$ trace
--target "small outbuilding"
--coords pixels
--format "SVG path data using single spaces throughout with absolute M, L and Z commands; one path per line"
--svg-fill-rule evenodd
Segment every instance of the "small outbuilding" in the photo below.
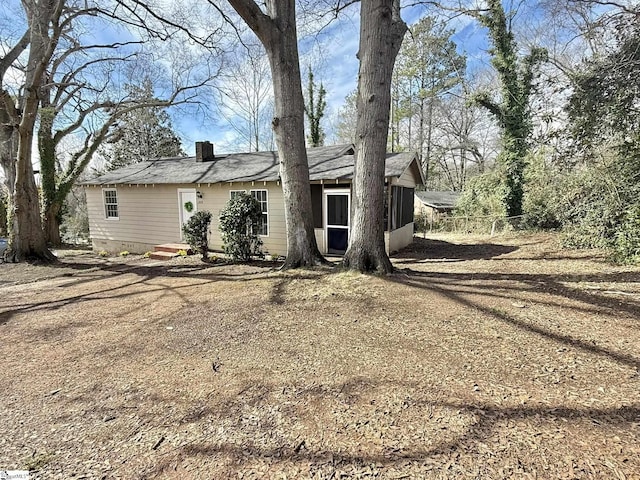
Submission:
M 198 210 L 208 210 L 214 214 L 209 237 L 209 248 L 217 252 L 223 248 L 218 225 L 219 213 L 236 192 L 247 192 L 254 196 L 262 206 L 263 218 L 260 233 L 265 253 L 282 255 L 287 252 L 284 212 L 284 200 L 279 173 L 278 153 L 274 151 L 216 155 L 210 142 L 196 142 L 196 155 L 192 157 L 166 158 L 136 163 L 103 174 L 83 183 L 87 198 L 90 234 L 94 250 L 145 252 L 159 244 L 181 242 L 182 226 Z M 354 170 L 354 145 L 308 148 L 314 226 L 317 242 L 322 254 L 343 254 L 347 249 L 350 228 L 351 182 Z M 389 254 L 413 242 L 414 188 L 423 182 L 416 154 L 403 152 L 387 154 L 385 170 L 385 241 Z
M 426 215 L 428 223 L 431 225 L 437 222 L 455 209 L 456 203 L 460 197 L 460 193 L 451 191 L 415 191 L 415 207 L 414 212 L 415 216 Z

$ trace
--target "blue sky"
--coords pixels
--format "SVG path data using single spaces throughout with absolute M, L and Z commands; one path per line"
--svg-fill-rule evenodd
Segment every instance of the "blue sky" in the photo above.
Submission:
M 301 59 L 301 68 L 304 73 L 308 65 L 312 65 L 318 81 L 322 81 L 327 91 L 327 100 L 328 106 L 325 119 L 325 130 L 330 130 L 332 122 L 343 104 L 346 96 L 356 88 L 358 67 L 356 55 L 358 48 L 359 24 L 358 14 L 359 6 L 354 5 L 351 13 L 330 24 L 318 35 L 300 41 Z M 230 128 L 221 121 L 215 122 L 211 117 L 207 118 L 198 111 L 181 108 L 172 108 L 168 110 L 172 118 L 173 124 L 183 140 L 185 150 L 192 155 L 196 141 L 208 140 L 220 146 L 227 144 L 230 136 Z M 481 58 L 486 47 L 485 33 L 474 21 L 464 17 L 459 17 L 452 26 L 457 32 L 453 38 L 459 46 L 460 51 L 472 56 Z M 113 23 L 107 24 L 102 23 L 99 28 L 89 28 L 85 34 L 98 44 L 134 38 L 125 29 Z M 421 7 L 413 7 L 402 10 L 403 19 L 410 25 L 416 22 L 426 11 Z M 18 0 L 5 0 L 10 10 L 17 14 L 21 11 Z M 214 111 L 215 105 L 207 105 L 205 100 L 205 108 Z M 16 32 L 21 29 L 14 21 Z
M 324 121 L 324 130 L 330 130 L 344 101 L 345 97 L 357 87 L 358 60 L 356 57 L 359 39 L 359 28 L 358 7 L 356 6 L 352 14 L 335 21 L 318 36 L 300 41 L 300 59 L 303 76 L 303 90 L 306 77 L 306 66 L 311 64 L 318 81 L 322 81 L 327 91 L 327 109 Z M 184 141 L 184 147 L 188 153 L 193 154 L 195 141 L 208 140 L 223 147 L 231 134 L 223 123 L 214 124 L 210 122 L 203 122 L 199 117 L 174 117 L 174 125 L 179 131 Z M 470 65 L 486 62 L 487 41 L 484 29 L 471 19 L 466 17 L 457 17 L 450 25 L 457 32 L 452 38 L 457 45 L 459 52 L 468 55 Z M 413 7 L 402 10 L 403 19 L 410 25 L 416 22 L 426 13 L 424 7 Z

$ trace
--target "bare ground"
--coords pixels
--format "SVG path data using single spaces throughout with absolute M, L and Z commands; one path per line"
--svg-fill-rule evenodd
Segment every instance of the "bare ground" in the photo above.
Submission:
M 366 276 L 326 269 L 279 273 L 272 265 L 206 265 L 193 258 L 161 263 L 139 258 L 100 259 L 87 252 L 66 252 L 56 267 L 0 264 L 0 350 L 3 366 L 0 376 L 0 469 L 31 469 L 32 478 L 212 479 L 235 478 L 413 478 L 440 479 L 557 478 L 640 479 L 640 268 L 608 265 L 601 253 L 560 250 L 551 235 L 493 237 L 437 237 L 417 240 L 414 246 L 393 259 L 398 272 L 388 277 Z

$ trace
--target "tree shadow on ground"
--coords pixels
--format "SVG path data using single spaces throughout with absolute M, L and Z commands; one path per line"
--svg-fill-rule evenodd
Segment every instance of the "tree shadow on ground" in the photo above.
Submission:
M 250 262 L 242 264 L 201 262 L 181 265 L 156 263 L 148 265 L 136 263 L 116 262 L 98 265 L 79 262 L 70 262 L 65 265 L 78 272 L 61 275 L 65 278 L 72 277 L 63 283 L 66 289 L 79 285 L 87 285 L 93 282 L 99 285 L 105 281 L 123 277 L 122 283 L 106 288 L 102 287 L 94 289 L 89 292 L 73 295 L 53 301 L 29 302 L 22 304 L 14 304 L 0 313 L 0 325 L 4 325 L 17 313 L 23 312 L 48 311 L 56 310 L 68 304 L 98 300 L 114 299 L 123 300 L 129 297 L 163 291 L 178 293 L 187 301 L 190 289 L 198 285 L 216 282 L 247 282 L 277 272 L 281 264 L 276 262 Z M 332 272 L 332 268 L 324 267 L 313 270 L 313 274 L 298 273 L 281 278 L 274 287 L 271 299 L 272 303 L 280 304 L 284 303 L 284 291 L 287 284 L 296 279 L 312 279 Z M 173 279 L 189 279 L 193 282 L 176 286 L 161 285 L 156 282 L 162 278 Z M 124 291 L 137 286 L 141 288 L 128 292 Z
M 238 418 L 237 428 L 226 438 L 216 434 L 219 430 L 214 430 L 162 451 L 144 472 L 141 478 L 156 478 L 173 470 L 181 463 L 190 464 L 197 458 L 226 459 L 233 474 L 260 465 L 296 465 L 326 474 L 318 478 L 341 478 L 354 468 L 362 468 L 374 465 L 378 475 L 391 468 L 412 472 L 412 464 L 434 463 L 441 468 L 465 454 L 467 467 L 477 461 L 478 449 L 508 423 L 512 429 L 515 422 L 531 422 L 539 426 L 568 425 L 584 422 L 604 433 L 613 429 L 632 429 L 640 417 L 640 406 L 591 408 L 573 408 L 538 405 L 505 406 L 487 401 L 449 401 L 418 393 L 415 397 L 407 396 L 407 392 L 421 392 L 423 386 L 412 382 L 381 382 L 374 379 L 355 378 L 329 385 L 280 384 L 252 383 L 247 388 L 225 401 L 195 406 L 179 420 L 179 429 L 191 424 L 223 425 L 227 418 Z M 375 428 L 375 413 L 390 407 L 383 402 L 390 399 L 389 394 L 403 398 L 402 415 L 411 415 L 410 431 L 416 431 L 426 424 L 436 422 L 429 413 L 435 410 L 448 412 L 467 419 L 467 424 L 457 429 L 436 425 L 433 442 L 427 444 L 417 440 L 405 442 L 402 447 L 394 447 L 389 438 L 372 443 L 366 449 L 367 440 L 360 438 L 335 437 L 335 442 L 323 440 L 324 434 L 320 432 L 295 435 L 287 435 L 297 422 L 310 422 L 313 414 L 305 409 L 307 405 L 321 406 L 330 411 L 347 409 L 350 413 L 347 419 L 352 424 L 368 424 Z M 263 412 L 254 423 L 245 425 L 239 420 L 247 415 L 247 404 Z M 280 420 L 270 419 L 268 414 L 285 406 L 291 417 L 285 421 L 291 424 L 282 425 Z M 533 426 L 526 435 L 542 435 Z M 381 405 L 375 408 L 369 399 L 376 397 Z M 380 391 L 389 392 L 386 398 L 380 396 Z M 381 434 L 385 431 L 383 425 L 378 425 Z M 335 432 L 327 432 L 330 439 Z M 162 403 L 169 400 L 157 398 Z
M 394 255 L 393 254 L 394 263 L 399 263 L 403 264 L 421 261 L 434 260 L 456 262 L 471 260 L 485 260 L 495 258 L 516 251 L 520 247 L 488 243 L 459 244 L 433 239 L 414 237 L 413 243 Z
M 619 352 L 597 345 L 595 341 L 589 341 L 549 330 L 496 308 L 487 305 L 478 299 L 494 298 L 505 295 L 496 293 L 497 289 L 507 290 L 509 299 L 517 298 L 517 294 L 530 292 L 551 294 L 551 298 L 539 301 L 554 306 L 553 298 L 578 301 L 583 306 L 568 306 L 574 310 L 592 313 L 607 313 L 615 318 L 621 316 L 636 320 L 640 318 L 640 303 L 632 300 L 605 297 L 594 292 L 567 287 L 563 282 L 572 281 L 571 276 L 560 279 L 554 275 L 508 274 L 494 274 L 434 273 L 416 272 L 408 269 L 385 278 L 392 282 L 437 293 L 467 308 L 481 312 L 500 321 L 535 334 L 550 340 L 591 353 L 604 356 L 620 363 L 640 369 L 640 359 L 632 355 Z M 589 275 L 590 282 L 621 281 L 618 274 Z M 631 274 L 627 281 L 640 282 L 636 274 Z M 584 281 L 584 276 L 577 276 L 573 281 Z

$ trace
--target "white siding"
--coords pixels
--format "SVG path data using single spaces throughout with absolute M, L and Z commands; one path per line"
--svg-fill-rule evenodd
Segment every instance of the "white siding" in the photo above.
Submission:
M 107 219 L 105 215 L 103 196 L 103 188 L 99 186 L 90 186 L 86 187 L 90 232 L 91 237 L 96 243 L 104 245 L 109 242 L 126 247 L 127 243 L 133 244 L 150 245 L 180 241 L 178 211 L 177 188 L 166 186 L 124 186 L 116 185 L 119 219 Z
M 414 224 L 413 222 L 391 232 L 385 232 L 385 241 L 387 253 L 390 254 L 396 252 L 405 247 L 413 242 Z
M 180 227 L 178 197 L 178 188 L 194 188 L 203 195 L 197 202 L 197 210 L 209 210 L 212 214 L 211 230 L 209 245 L 214 250 L 222 250 L 222 241 L 218 226 L 219 214 L 230 198 L 230 190 L 240 190 L 263 189 L 268 190 L 269 235 L 262 238 L 264 252 L 281 255 L 286 255 L 286 240 L 284 216 L 284 201 L 281 187 L 275 182 L 247 182 L 230 184 L 162 185 L 135 186 L 117 185 L 119 219 L 105 219 L 102 186 L 86 186 L 90 231 L 95 249 L 104 249 L 112 251 L 127 249 L 131 252 L 142 253 L 151 249 L 155 244 L 180 242 Z
M 211 249 L 222 251 L 222 240 L 218 221 L 220 213 L 230 199 L 230 191 L 244 190 L 248 192 L 252 190 L 268 190 L 268 209 L 269 235 L 261 237 L 263 244 L 262 250 L 266 253 L 282 255 L 286 255 L 286 239 L 284 215 L 284 200 L 281 186 L 275 182 L 244 182 L 244 183 L 201 185 L 195 188 L 203 194 L 203 198 L 198 202 L 198 209 L 206 209 L 213 213 L 210 231 L 209 244 Z

